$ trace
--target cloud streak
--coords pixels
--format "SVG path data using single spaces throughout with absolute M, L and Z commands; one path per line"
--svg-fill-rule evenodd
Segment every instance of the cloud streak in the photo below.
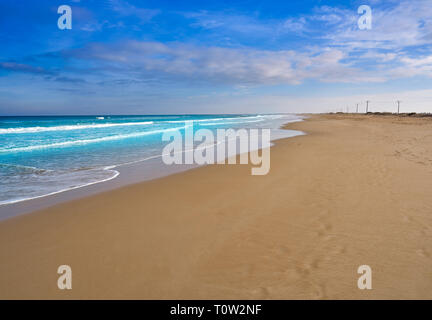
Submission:
M 52 75 L 53 73 L 44 69 L 41 67 L 25 64 L 13 62 L 0 62 L 0 70 L 2 70 L 12 72 L 18 72 L 34 74 L 43 75 Z
M 304 53 L 291 50 L 272 51 L 268 50 L 245 49 L 214 47 L 202 47 L 178 43 L 167 44 L 156 42 L 127 41 L 113 45 L 99 44 L 92 44 L 84 48 L 69 51 L 64 54 L 70 58 L 88 60 L 100 69 L 116 69 L 141 78 L 159 75 L 185 81 L 200 82 L 235 85 L 254 85 L 299 84 L 308 79 L 330 82 L 384 81 L 384 78 L 369 75 L 343 61 L 347 57 L 344 52 L 333 48 L 323 48 L 319 53 L 313 52 Z

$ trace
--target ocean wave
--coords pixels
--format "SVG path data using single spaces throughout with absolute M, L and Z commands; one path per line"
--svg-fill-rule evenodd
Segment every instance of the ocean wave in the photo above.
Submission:
M 105 128 L 113 127 L 134 126 L 147 125 L 154 124 L 154 121 L 146 121 L 144 122 L 136 122 L 114 123 L 99 123 L 85 124 L 67 125 L 47 127 L 35 126 L 37 127 L 29 127 L 7 128 L 0 128 L 0 134 L 10 134 L 33 133 L 45 132 L 54 131 L 66 131 L 75 130 Z M 160 121 L 160 123 L 183 123 L 187 121 L 200 122 L 230 121 L 235 120 L 243 122 L 246 122 L 247 120 L 260 118 L 263 119 L 267 118 L 270 119 L 274 119 L 275 115 L 257 115 L 255 116 L 244 116 L 232 117 L 220 118 L 198 119 L 172 120 L 168 121 Z M 100 120 L 103 120 L 101 116 L 96 118 Z M 276 115 L 276 118 L 282 117 L 280 115 Z
M 236 117 L 224 118 L 220 118 L 200 119 L 190 119 L 180 120 L 166 121 L 164 122 L 171 123 L 183 123 L 187 121 L 200 122 L 210 122 L 214 121 L 239 120 L 248 119 L 261 118 L 266 116 L 258 115 L 256 116 L 252 116 L 242 117 L 240 116 Z
M 206 126 L 227 125 L 241 123 L 253 123 L 265 121 L 264 119 L 258 119 L 260 120 L 244 121 L 231 121 L 224 123 L 216 122 L 218 123 L 209 123 L 201 124 L 199 125 Z
M 93 128 L 105 128 L 112 127 L 129 126 L 146 125 L 153 124 L 153 121 L 148 121 L 144 122 L 139 122 L 117 123 L 94 124 L 82 125 L 70 125 L 47 127 L 28 127 L 12 128 L 0 129 L 0 134 L 12 134 L 29 133 L 33 133 L 53 131 L 62 131 L 77 130 Z
M 38 174 L 42 174 L 47 172 L 51 172 L 53 170 L 37 168 L 32 166 L 28 166 L 16 164 L 10 164 L 0 163 L 0 169 L 3 168 L 7 169 L 14 170 L 14 172 L 25 173 Z
M 143 132 L 138 132 L 134 133 L 109 136 L 99 138 L 67 141 L 49 144 L 37 145 L 28 146 L 24 147 L 6 148 L 0 149 L 0 153 L 5 153 L 24 152 L 54 148 L 68 147 L 70 146 L 83 145 L 102 142 L 120 140 L 130 138 L 138 137 L 171 131 L 174 131 L 183 129 L 187 126 L 178 127 L 165 129 L 155 130 Z
M 6 205 L 20 202 L 35 199 L 41 198 L 57 194 L 76 189 L 108 181 L 114 179 L 120 174 L 117 170 L 113 170 L 113 166 L 108 166 L 104 168 L 101 169 L 108 172 L 111 172 L 111 176 L 101 179 L 85 183 L 79 185 L 66 187 L 59 190 L 54 191 L 32 196 L 18 198 L 7 200 L 0 201 L 0 206 L 2 205 Z

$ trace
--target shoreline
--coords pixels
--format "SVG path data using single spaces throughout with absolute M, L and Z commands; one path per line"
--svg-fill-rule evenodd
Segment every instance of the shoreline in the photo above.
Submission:
M 430 299 L 432 295 L 432 250 L 432 200 L 429 195 L 432 184 L 431 120 L 427 119 L 403 119 L 396 116 L 383 118 L 371 115 L 314 115 L 304 121 L 288 124 L 289 129 L 303 131 L 307 134 L 277 141 L 271 151 L 271 170 L 267 176 L 250 176 L 250 165 L 222 166 L 206 166 L 158 179 L 132 185 L 54 206 L 40 211 L 0 222 L 0 297 L 4 299 L 327 299 Z M 69 264 L 73 271 L 73 289 L 68 291 L 57 290 L 57 266 Z M 370 264 L 373 274 L 373 290 L 358 290 L 357 285 L 357 267 Z
M 131 162 L 127 163 L 106 166 L 103 170 L 111 170 L 115 172 L 112 177 L 78 186 L 60 190 L 47 194 L 3 204 L 0 204 L 0 222 L 11 218 L 25 214 L 31 214 L 32 212 L 48 208 L 54 205 L 76 200 L 97 194 L 120 188 L 126 186 L 153 180 L 183 172 L 207 165 L 200 165 L 196 164 L 188 165 L 187 164 L 164 166 L 164 170 L 154 172 L 152 166 L 161 167 L 161 155 L 157 155 L 148 158 L 135 160 Z M 276 137 L 271 139 L 271 147 L 274 147 L 274 142 L 278 140 L 291 138 L 305 133 L 295 130 L 285 129 L 285 126 L 293 122 L 303 121 L 304 117 L 299 114 L 300 119 L 287 121 L 278 127 L 271 129 L 272 133 L 276 133 Z M 226 160 L 234 155 L 226 155 Z M 136 172 L 141 172 L 137 177 Z M 236 155 L 240 155 L 238 149 Z M 285 133 L 283 131 L 291 131 Z

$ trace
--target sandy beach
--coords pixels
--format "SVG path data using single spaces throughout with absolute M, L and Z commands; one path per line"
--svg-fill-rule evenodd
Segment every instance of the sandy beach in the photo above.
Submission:
M 271 170 L 267 176 L 251 176 L 249 165 L 212 165 L 94 195 L 0 222 L 0 299 L 103 299 L 428 299 L 432 299 L 432 120 L 427 118 L 363 115 L 313 115 L 305 121 L 289 124 L 287 128 L 304 131 L 307 135 L 277 141 L 271 152 Z M 64 264 L 72 266 L 73 289 L 60 291 L 57 287 L 57 267 Z M 365 264 L 372 268 L 372 290 L 358 290 L 357 285 L 357 267 Z

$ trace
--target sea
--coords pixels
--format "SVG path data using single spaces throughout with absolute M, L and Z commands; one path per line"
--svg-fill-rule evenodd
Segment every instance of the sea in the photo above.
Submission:
M 126 116 L 116 115 L 72 116 L 36 116 L 0 117 L 0 206 L 43 197 L 115 179 L 119 176 L 121 167 L 134 163 L 143 163 L 161 157 L 163 148 L 170 142 L 161 140 L 164 132 L 176 130 L 184 131 L 187 121 L 192 121 L 194 130 L 205 128 L 214 132 L 218 129 L 263 128 L 271 129 L 271 140 L 289 137 L 302 134 L 296 131 L 279 129 L 283 124 L 301 120 L 301 116 L 290 114 L 245 114 L 231 115 L 130 115 Z M 164 167 L 159 160 L 156 167 L 151 165 L 143 166 L 143 170 L 164 172 Z

